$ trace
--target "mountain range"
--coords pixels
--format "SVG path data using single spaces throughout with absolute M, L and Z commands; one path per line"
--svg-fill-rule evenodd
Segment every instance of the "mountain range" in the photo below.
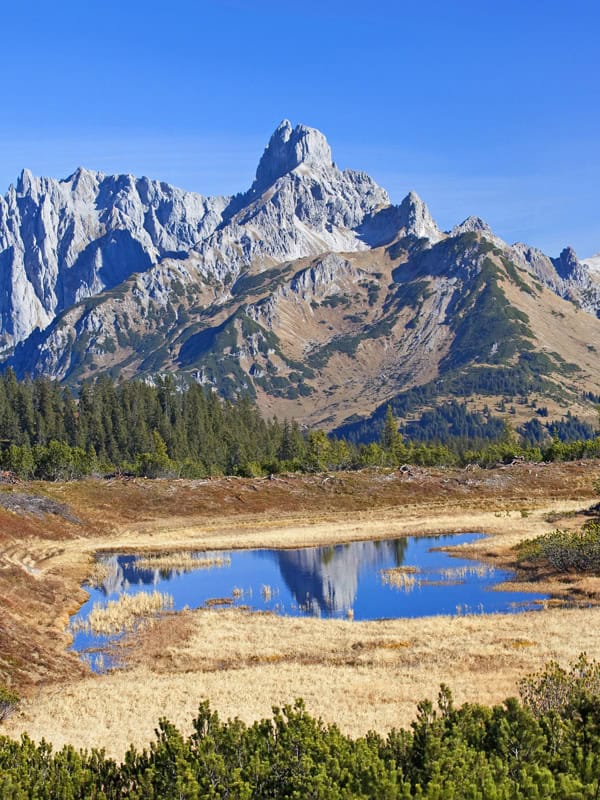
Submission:
M 252 187 L 230 197 L 204 197 L 145 177 L 111 176 L 80 168 L 66 179 L 36 178 L 26 169 L 0 202 L 0 358 L 20 376 L 46 375 L 73 385 L 101 374 L 154 381 L 165 374 L 211 386 L 227 398 L 249 393 L 264 411 L 364 439 L 389 402 L 398 417 L 407 420 L 452 398 L 465 399 L 472 410 L 509 407 L 518 423 L 542 409 L 552 420 L 568 412 L 591 419 L 600 396 L 600 254 L 581 261 L 568 246 L 555 259 L 524 243 L 506 244 L 479 217 L 470 217 L 447 232 L 440 231 L 423 200 L 411 191 L 398 206 L 365 172 L 338 169 L 322 132 L 284 120 L 275 130 L 260 160 Z

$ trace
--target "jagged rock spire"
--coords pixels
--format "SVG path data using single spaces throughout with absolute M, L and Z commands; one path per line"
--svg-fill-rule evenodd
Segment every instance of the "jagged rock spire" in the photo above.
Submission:
M 568 279 L 572 277 L 580 268 L 580 264 L 573 248 L 569 246 L 564 248 L 560 254 L 559 258 L 552 260 L 557 271 L 561 278 Z
M 293 128 L 288 119 L 281 122 L 273 134 L 260 160 L 252 190 L 257 193 L 261 193 L 280 177 L 303 164 L 309 167 L 332 167 L 331 149 L 324 135 L 318 130 L 301 124 Z
M 399 208 L 400 212 L 401 225 L 405 230 L 407 234 L 411 234 L 419 238 L 426 238 L 433 242 L 439 241 L 442 235 L 437 225 L 433 219 L 425 202 L 412 190 L 403 200 Z

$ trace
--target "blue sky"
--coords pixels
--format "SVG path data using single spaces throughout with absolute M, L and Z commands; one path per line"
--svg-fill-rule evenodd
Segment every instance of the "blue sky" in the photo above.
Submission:
M 470 214 L 482 215 L 503 238 L 530 242 L 554 255 L 570 243 L 582 257 L 600 251 L 600 13 L 598 3 L 531 0 L 416 2 L 308 0 L 296 4 L 261 0 L 144 0 L 64 0 L 19 2 L 3 3 L 0 37 L 4 76 L 0 109 L 0 191 L 4 191 L 25 165 L 38 174 L 65 177 L 80 165 L 105 171 L 144 174 L 205 194 L 228 194 L 247 188 L 269 135 L 283 117 L 317 127 L 328 136 L 337 165 L 368 171 L 398 203 L 411 188 L 424 198 L 441 227 L 448 228 Z

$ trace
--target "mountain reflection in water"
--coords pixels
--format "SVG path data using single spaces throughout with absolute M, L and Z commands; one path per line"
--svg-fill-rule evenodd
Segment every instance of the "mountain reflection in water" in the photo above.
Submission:
M 270 552 L 277 560 L 282 577 L 299 605 L 303 605 L 315 615 L 340 613 L 352 607 L 357 594 L 360 570 L 375 570 L 390 564 L 401 567 L 408 542 L 407 538 L 398 540 L 359 542 L 334 546 Z
M 95 603 L 124 594 L 156 589 L 172 595 L 175 609 L 200 607 L 204 605 L 241 606 L 288 615 L 311 615 L 329 617 L 351 616 L 357 620 L 478 612 L 517 611 L 540 607 L 536 603 L 546 597 L 522 592 L 493 592 L 488 589 L 512 576 L 508 571 L 494 570 L 462 557 L 459 550 L 455 556 L 438 548 L 471 542 L 482 535 L 471 533 L 374 541 L 370 540 L 330 546 L 287 549 L 236 550 L 225 552 L 191 553 L 156 557 L 157 566 L 153 568 L 152 557 L 116 554 L 99 558 L 100 583 L 90 590 L 91 596 L 77 617 L 84 617 Z M 403 566 L 407 573 L 388 581 L 389 571 Z
M 471 613 L 516 612 L 541 608 L 546 596 L 514 591 L 489 591 L 496 585 L 511 578 L 511 572 L 493 569 L 461 557 L 460 550 L 453 555 L 439 547 L 465 544 L 480 538 L 481 534 L 470 533 L 376 541 L 369 540 L 331 546 L 280 550 L 236 550 L 225 552 L 172 554 L 153 557 L 118 554 L 104 556 L 98 559 L 95 585 L 88 587 L 89 598 L 72 620 L 73 646 L 98 672 L 113 665 L 110 646 L 115 637 L 93 632 L 85 623 L 94 606 L 102 606 L 124 594 L 158 591 L 170 595 L 173 609 L 236 606 L 290 616 L 308 615 L 368 620 Z
M 380 541 L 365 541 L 331 546 L 306 548 L 291 550 L 256 550 L 258 557 L 270 559 L 278 565 L 280 575 L 297 604 L 314 615 L 334 615 L 342 613 L 352 606 L 357 593 L 360 572 L 364 570 L 374 571 L 379 568 L 402 565 L 408 542 L 408 538 Z M 136 557 L 131 555 L 124 556 L 112 555 L 101 558 L 103 577 L 97 588 L 106 597 L 122 594 L 137 585 L 157 587 L 164 581 L 172 579 L 186 571 L 178 568 L 139 569 L 136 565 Z

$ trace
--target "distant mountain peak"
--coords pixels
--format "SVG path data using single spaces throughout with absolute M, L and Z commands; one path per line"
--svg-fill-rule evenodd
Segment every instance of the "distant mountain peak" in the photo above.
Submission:
M 582 260 L 582 263 L 590 269 L 595 272 L 600 272 L 600 252 L 599 252 L 591 256 Z
M 573 248 L 569 246 L 564 248 L 557 259 L 552 259 L 552 260 L 557 271 L 561 278 L 568 279 L 574 276 L 581 269 L 581 265 Z
M 267 146 L 260 160 L 252 190 L 257 193 L 261 193 L 279 178 L 303 164 L 309 167 L 332 167 L 332 156 L 330 147 L 325 136 L 317 129 L 301 124 L 293 128 L 289 120 L 285 119 L 278 126 L 271 137 Z
M 451 230 L 450 235 L 454 237 L 463 233 L 472 232 L 486 234 L 490 236 L 494 235 L 489 225 L 480 217 L 472 215 L 468 217 L 461 223 L 457 225 Z
M 427 205 L 419 196 L 416 192 L 410 191 L 402 201 L 399 208 L 401 224 L 405 231 L 420 238 L 426 238 L 433 242 L 439 241 L 442 236 L 441 232 L 432 217 Z
M 27 168 L 23 168 L 17 180 L 16 189 L 18 194 L 26 194 L 31 187 L 35 179 L 31 171 Z

